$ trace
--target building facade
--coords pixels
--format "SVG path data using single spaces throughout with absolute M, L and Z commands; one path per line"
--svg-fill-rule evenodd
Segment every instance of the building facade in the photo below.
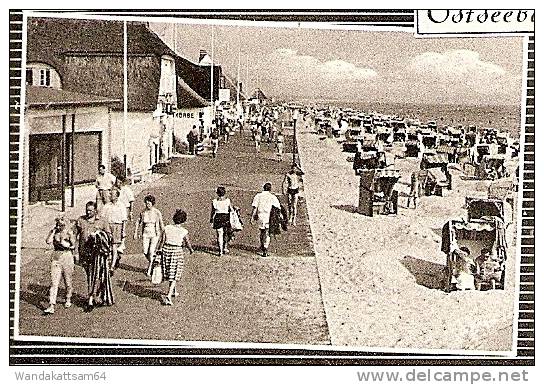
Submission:
M 44 201 L 53 201 L 62 200 L 65 187 L 94 182 L 98 166 L 110 157 L 111 152 L 110 139 L 112 130 L 111 110 L 120 101 L 86 94 L 70 92 L 49 87 L 27 86 L 24 116 L 22 191 L 23 220 L 29 204 Z
M 128 22 L 127 27 L 127 56 L 128 88 L 127 113 L 123 108 L 123 103 L 116 105 L 110 113 L 112 127 L 110 139 L 111 157 L 102 161 L 107 165 L 114 161 L 125 163 L 127 172 L 134 174 L 148 174 L 154 164 L 165 161 L 171 156 L 173 144 L 173 112 L 177 103 L 175 54 L 144 23 Z M 43 86 L 62 88 L 67 91 L 78 92 L 123 100 L 124 94 L 124 27 L 122 22 L 114 21 L 43 18 L 30 18 L 28 27 L 27 70 L 33 70 L 32 84 L 48 77 L 37 72 L 54 67 L 58 76 L 53 73 Z

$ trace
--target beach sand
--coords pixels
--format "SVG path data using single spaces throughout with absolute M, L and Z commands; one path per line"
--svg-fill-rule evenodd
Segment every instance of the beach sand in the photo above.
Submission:
M 516 248 L 513 237 L 515 222 L 507 227 L 508 254 L 505 290 L 469 291 L 445 293 L 442 289 L 443 272 L 447 256 L 440 251 L 442 226 L 450 219 L 466 217 L 464 206 L 465 195 L 486 197 L 488 181 L 460 180 L 460 172 L 453 172 L 454 188 L 443 197 L 422 197 L 417 209 L 406 209 L 406 198 L 403 193 L 409 192 L 410 173 L 419 167 L 419 159 L 396 159 L 395 167 L 401 171 L 402 177 L 395 187 L 400 191 L 398 216 L 382 216 L 368 217 L 357 213 L 359 181 L 347 159 L 350 154 L 343 153 L 337 140 L 320 138 L 309 125 L 302 124 L 297 136 L 301 163 L 304 173 L 304 191 L 313 236 L 325 310 L 332 345 L 379 348 L 434 349 L 488 351 L 510 351 L 513 347 L 513 328 L 515 293 Z M 508 205 L 507 219 L 512 215 Z

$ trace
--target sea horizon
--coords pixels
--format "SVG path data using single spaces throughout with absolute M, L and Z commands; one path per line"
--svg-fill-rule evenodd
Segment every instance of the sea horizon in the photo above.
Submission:
M 394 115 L 403 118 L 418 119 L 423 123 L 433 120 L 439 125 L 463 126 L 470 125 L 475 125 L 479 127 L 491 127 L 508 131 L 513 135 L 519 136 L 521 125 L 521 116 L 522 108 L 521 103 L 517 105 L 496 105 L 450 104 L 438 103 L 434 104 L 411 102 L 385 102 L 349 101 L 337 99 L 296 99 L 296 103 L 304 104 L 325 105 L 341 108 L 349 108 L 367 113 L 374 112 L 389 115 Z

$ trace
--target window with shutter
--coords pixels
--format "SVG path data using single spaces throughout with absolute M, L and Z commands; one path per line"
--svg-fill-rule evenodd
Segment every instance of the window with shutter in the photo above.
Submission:
M 33 85 L 33 70 L 31 68 L 27 68 L 26 71 L 26 85 Z

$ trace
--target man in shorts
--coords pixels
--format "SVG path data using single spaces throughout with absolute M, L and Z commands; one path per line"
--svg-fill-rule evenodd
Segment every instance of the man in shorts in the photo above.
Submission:
M 298 167 L 296 163 L 294 163 L 289 171 L 285 176 L 282 187 L 284 192 L 287 196 L 288 203 L 289 223 L 294 226 L 296 226 L 296 220 L 298 200 L 299 195 L 300 191 L 300 177 L 304 174 L 300 168 Z
M 271 191 L 272 188 L 271 183 L 266 182 L 263 187 L 263 191 L 259 193 L 254 197 L 252 205 L 253 209 L 252 215 L 250 221 L 251 224 L 256 220 L 260 230 L 260 247 L 264 257 L 268 257 L 268 249 L 270 242 L 270 235 L 269 231 L 270 227 L 270 215 L 273 207 L 281 209 L 280 203 L 277 197 Z
M 106 172 L 106 168 L 103 164 L 98 167 L 98 174 L 96 178 L 95 185 L 98 191 L 97 192 L 96 201 L 97 209 L 100 211 L 103 206 L 111 201 L 111 192 L 116 182 L 116 178 L 112 173 Z

